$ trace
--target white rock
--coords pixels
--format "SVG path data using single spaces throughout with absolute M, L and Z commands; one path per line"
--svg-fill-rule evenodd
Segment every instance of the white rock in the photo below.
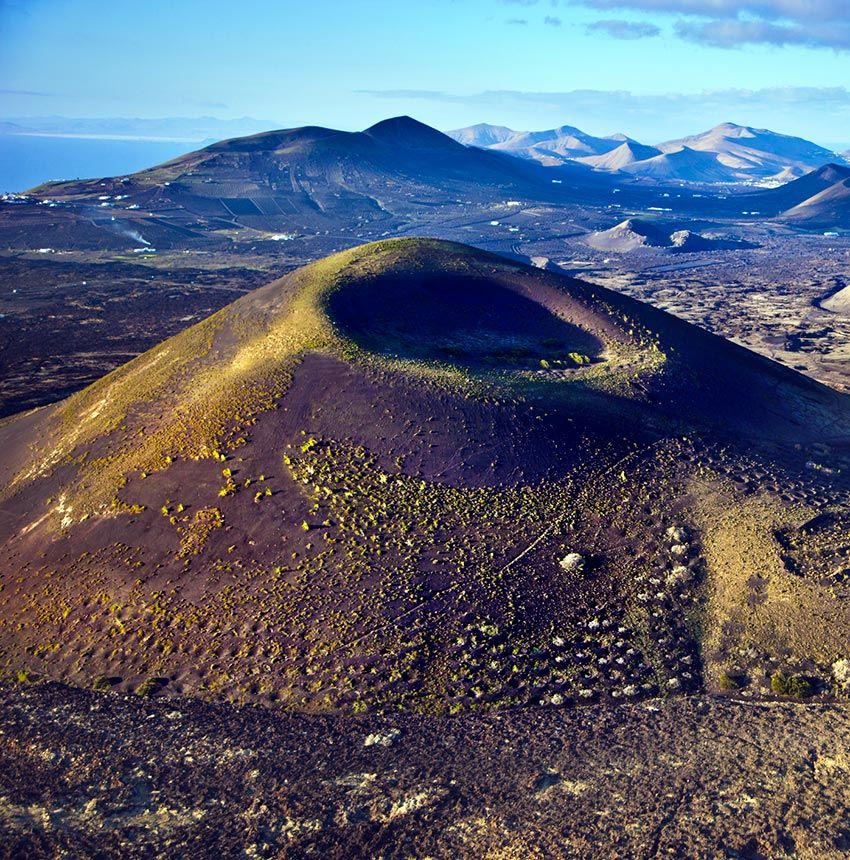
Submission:
M 666 581 L 669 588 L 686 582 L 691 579 L 692 573 L 690 569 L 683 565 L 676 565 L 672 570 Z
M 572 552 L 563 557 L 559 563 L 560 567 L 565 571 L 570 572 L 577 572 L 583 570 L 585 563 L 584 557 L 578 553 Z
M 850 690 L 850 659 L 846 658 L 842 658 L 832 664 L 832 673 L 835 680 L 841 689 L 845 691 Z
M 401 730 L 397 728 L 393 728 L 383 734 L 379 733 L 369 734 L 364 741 L 364 747 L 368 747 L 376 745 L 387 747 L 391 746 L 401 734 Z

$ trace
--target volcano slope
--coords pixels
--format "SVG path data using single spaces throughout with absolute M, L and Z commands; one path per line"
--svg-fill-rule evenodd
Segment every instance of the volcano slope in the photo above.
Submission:
M 126 250 L 129 236 L 140 236 L 160 250 L 189 248 L 232 253 L 235 237 L 261 242 L 279 231 L 296 238 L 366 230 L 376 236 L 433 218 L 434 208 L 463 201 L 489 202 L 519 195 L 543 202 L 607 199 L 614 181 L 579 164 L 558 168 L 559 187 L 552 186 L 552 175 L 539 165 L 501 153 L 465 147 L 441 132 L 406 116 L 384 120 L 359 133 L 316 127 L 285 129 L 222 141 L 129 176 L 47 183 L 32 190 L 24 201 L 0 211 L 0 246 Z
M 393 240 L 355 248 L 306 267 L 250 294 L 58 404 L 21 415 L 0 425 L 7 477 L 0 521 L 0 652 L 6 672 L 24 679 L 40 675 L 84 686 L 256 702 L 302 711 L 411 710 L 442 713 L 482 707 L 602 701 L 733 686 L 761 694 L 776 671 L 810 679 L 792 689 L 831 696 L 833 664 L 845 655 L 850 616 L 844 583 L 850 517 L 843 474 L 850 417 L 845 397 L 664 313 L 615 293 L 459 245 L 431 240 Z

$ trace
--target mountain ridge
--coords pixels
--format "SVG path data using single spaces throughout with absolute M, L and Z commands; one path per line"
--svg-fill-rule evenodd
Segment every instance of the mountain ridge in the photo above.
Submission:
M 661 173 L 669 178 L 713 182 L 788 181 L 835 159 L 837 154 L 802 138 L 725 122 L 701 133 L 660 143 L 651 147 L 636 142 L 622 134 L 601 138 L 594 137 L 569 126 L 542 132 L 516 132 L 506 128 L 482 125 L 447 132 L 465 144 L 487 148 L 496 148 L 549 165 L 575 159 L 601 170 L 626 169 L 636 175 L 656 177 Z M 706 153 L 706 163 L 701 176 L 718 178 L 694 178 L 694 171 L 686 168 L 679 172 L 662 160 L 663 169 L 655 159 L 660 155 L 674 155 L 685 150 Z M 614 155 L 616 139 L 628 143 L 643 158 L 635 158 L 626 150 Z M 711 156 L 717 161 L 717 165 L 709 163 Z M 498 135 L 491 131 L 498 128 Z
M 91 242 L 92 231 L 99 228 L 102 242 L 118 248 L 126 231 L 113 227 L 117 217 L 154 247 L 170 248 L 190 242 L 221 245 L 231 242 L 220 231 L 240 227 L 266 234 L 313 233 L 331 228 L 346 232 L 368 223 L 394 229 L 412 219 L 421 208 L 439 205 L 447 199 L 486 199 L 525 196 L 543 200 L 590 193 L 606 184 L 585 165 L 569 164 L 557 170 L 558 188 L 542 166 L 501 152 L 466 147 L 434 129 L 409 117 L 397 117 L 380 122 L 359 133 L 314 126 L 268 131 L 218 142 L 128 176 L 48 183 L 28 193 L 40 201 L 80 207 L 81 218 L 72 226 L 83 242 Z

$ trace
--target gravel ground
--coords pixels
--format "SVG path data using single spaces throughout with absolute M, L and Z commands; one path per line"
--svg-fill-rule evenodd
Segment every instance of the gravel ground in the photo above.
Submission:
M 5 857 L 450 857 L 661 857 L 824 858 L 850 856 L 850 708 L 708 698 L 682 698 L 615 707 L 507 711 L 442 718 L 418 716 L 308 716 L 194 701 L 91 692 L 46 683 L 0 686 L 0 856 Z

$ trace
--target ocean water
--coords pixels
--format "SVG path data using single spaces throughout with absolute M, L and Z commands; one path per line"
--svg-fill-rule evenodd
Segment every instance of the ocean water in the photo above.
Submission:
M 152 166 L 198 148 L 204 144 L 150 141 L 89 139 L 8 135 L 0 135 L 0 193 L 24 191 L 48 180 L 87 178 L 122 175 Z

